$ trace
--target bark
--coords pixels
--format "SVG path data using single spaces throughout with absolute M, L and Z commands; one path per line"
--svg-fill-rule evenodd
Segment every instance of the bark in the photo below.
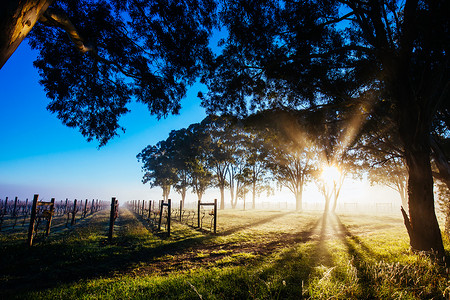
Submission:
M 434 161 L 439 172 L 434 174 L 436 178 L 443 182 L 450 190 L 450 164 L 448 159 L 434 138 L 431 138 L 431 142 L 432 154 Z
M 300 186 L 295 195 L 296 199 L 296 209 L 297 211 L 301 211 L 302 209 L 302 198 L 303 190 L 303 186 Z
M 0 70 L 5 63 L 23 40 L 28 34 L 38 20 L 47 9 L 49 5 L 54 1 L 52 0 L 3 0 L 0 5 Z
M 337 201 L 338 197 L 336 196 L 334 196 L 333 199 L 333 204 L 331 210 L 332 213 L 335 213 L 337 205 Z
M 220 208 L 221 210 L 225 209 L 225 193 L 224 195 L 225 191 L 223 190 L 225 190 L 224 186 L 221 186 L 220 189 L 220 193 L 221 197 L 220 202 Z
M 330 205 L 331 199 L 332 198 L 328 195 L 325 195 L 325 201 L 324 214 L 328 213 Z
M 184 209 L 184 206 L 186 194 L 186 188 L 182 188 L 181 191 L 182 209 Z
M 405 98 L 401 98 L 400 104 L 408 103 L 400 108 L 399 129 L 400 135 L 403 141 L 405 158 L 409 176 L 408 181 L 408 192 L 409 218 L 405 218 L 405 222 L 410 238 L 410 244 L 413 250 L 424 251 L 436 251 L 442 255 L 444 250 L 441 233 L 436 216 L 435 211 L 433 189 L 433 182 L 430 158 L 430 128 L 431 122 L 426 113 L 427 107 L 422 107 L 415 101 L 406 101 Z M 415 97 L 407 92 L 402 95 L 412 98 Z
M 256 180 L 254 180 L 252 184 L 252 209 L 255 209 L 256 205 Z

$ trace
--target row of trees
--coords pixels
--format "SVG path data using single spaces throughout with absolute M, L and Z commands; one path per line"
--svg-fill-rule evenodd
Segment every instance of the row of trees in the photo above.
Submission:
M 344 179 L 350 173 L 358 177 L 365 163 L 358 158 L 358 151 L 348 148 L 344 149 L 344 132 L 329 135 L 332 128 L 338 129 L 335 123 L 316 123 L 318 117 L 310 113 L 300 115 L 294 111 L 278 110 L 271 110 L 244 120 L 229 116 L 209 116 L 200 123 L 191 125 L 186 129 L 172 131 L 167 139 L 145 148 L 137 157 L 143 164 L 143 182 L 163 188 L 163 197 L 167 198 L 172 186 L 184 201 L 188 187 L 201 199 L 207 188 L 216 186 L 220 191 L 220 209 L 225 207 L 225 190 L 229 190 L 231 207 L 235 208 L 239 198 L 244 198 L 249 191 L 252 195 L 252 205 L 254 209 L 257 196 L 262 192 L 271 190 L 271 182 L 275 181 L 280 186 L 288 188 L 295 195 L 297 211 L 302 209 L 302 198 L 304 186 L 308 181 L 313 180 L 325 199 L 325 211 L 334 211 Z

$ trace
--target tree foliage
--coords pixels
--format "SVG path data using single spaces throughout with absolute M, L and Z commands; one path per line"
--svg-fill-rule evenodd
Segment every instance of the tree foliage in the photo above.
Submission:
M 433 184 L 430 160 L 430 134 L 435 123 L 448 127 L 450 73 L 448 56 L 450 40 L 449 20 L 450 4 L 446 1 L 253 1 L 234 0 L 227 3 L 220 15 L 222 24 L 227 28 L 229 35 L 223 42 L 224 51 L 216 57 L 203 79 L 209 87 L 209 92 L 202 96 L 204 106 L 212 112 L 231 111 L 238 115 L 244 115 L 255 109 L 286 107 L 297 109 L 308 107 L 315 108 L 324 104 L 329 107 L 334 105 L 337 117 L 343 107 L 359 103 L 364 111 L 376 111 L 378 106 L 386 106 L 390 108 L 399 137 L 408 172 L 409 215 L 404 213 L 405 223 L 411 239 L 411 246 L 417 250 L 435 250 L 443 254 L 442 240 L 434 209 Z M 350 123 L 343 126 L 354 126 Z
M 89 140 L 97 139 L 101 147 L 123 129 L 119 124 L 119 120 L 122 115 L 128 112 L 127 105 L 132 99 L 147 105 L 151 114 L 156 114 L 158 118 L 179 112 L 181 98 L 185 96 L 187 87 L 192 84 L 199 75 L 204 60 L 209 58 L 208 40 L 213 26 L 215 3 L 209 0 L 201 1 L 72 1 L 58 0 L 53 3 L 35 27 L 30 36 L 31 46 L 39 51 L 39 55 L 34 64 L 38 68 L 44 88 L 50 101 L 48 107 L 66 126 L 79 128 L 81 133 Z

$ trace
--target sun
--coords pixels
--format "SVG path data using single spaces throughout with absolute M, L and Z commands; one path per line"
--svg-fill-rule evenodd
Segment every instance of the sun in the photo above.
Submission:
M 332 165 L 331 166 L 327 166 L 322 169 L 322 171 L 321 178 L 326 182 L 329 184 L 331 184 L 336 183 L 339 179 L 341 174 L 339 169 L 336 166 Z

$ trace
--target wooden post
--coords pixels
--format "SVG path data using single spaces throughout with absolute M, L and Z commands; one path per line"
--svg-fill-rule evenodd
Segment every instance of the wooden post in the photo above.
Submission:
M 17 195 L 15 198 L 15 200 L 13 210 L 12 216 L 15 217 L 16 215 L 16 210 L 18 199 Z
M 16 225 L 17 222 L 17 218 L 16 211 L 18 201 L 18 197 L 16 195 L 13 209 L 12 217 L 14 218 L 14 223 L 12 228 L 14 229 Z
M 117 210 L 116 203 L 116 198 L 114 197 L 112 197 L 111 204 L 110 218 L 110 222 L 108 238 L 109 242 L 111 242 L 112 241 L 114 224 L 116 213 L 116 208 Z
M 198 221 L 198 226 L 196 227 L 200 228 L 200 214 L 201 206 L 201 202 L 202 201 L 198 200 L 198 219 L 197 217 Z
M 36 219 L 36 215 L 37 205 L 39 195 L 37 194 L 35 194 L 33 200 L 32 208 L 31 212 L 29 228 L 28 233 L 27 245 L 30 246 L 32 246 L 34 232 L 34 228 Z
M 83 217 L 86 217 L 87 209 L 87 205 L 88 199 L 86 199 L 85 202 L 83 214 Z
M 217 222 L 217 199 L 214 199 L 214 234 L 216 234 Z
M 168 217 L 167 224 L 168 230 L 168 234 L 170 237 L 170 233 L 171 217 L 171 199 L 168 199 Z
M 182 221 L 182 214 L 183 202 L 184 201 L 180 200 L 180 207 L 179 218 L 180 224 Z
M 76 200 L 75 198 L 74 203 L 72 214 L 71 226 L 73 226 L 75 223 L 75 217 L 77 210 L 77 198 Z
M 151 217 L 152 200 L 149 200 L 149 204 L 148 217 L 149 221 Z
M 163 209 L 163 200 L 160 200 L 160 210 L 159 215 L 158 230 L 162 229 L 161 228 L 162 217 Z
M 68 198 L 66 198 L 64 210 L 64 214 L 68 213 L 67 212 L 68 206 Z
M 142 214 L 140 215 L 144 216 L 145 204 L 145 200 L 142 200 Z
M 90 213 L 93 214 L 94 210 L 94 205 L 95 201 L 96 200 L 92 199 L 91 208 L 90 209 Z
M 49 211 L 49 216 L 47 222 L 46 232 L 45 234 L 48 238 L 50 230 L 51 226 L 52 219 L 55 207 L 55 198 L 51 198 L 51 203 Z

